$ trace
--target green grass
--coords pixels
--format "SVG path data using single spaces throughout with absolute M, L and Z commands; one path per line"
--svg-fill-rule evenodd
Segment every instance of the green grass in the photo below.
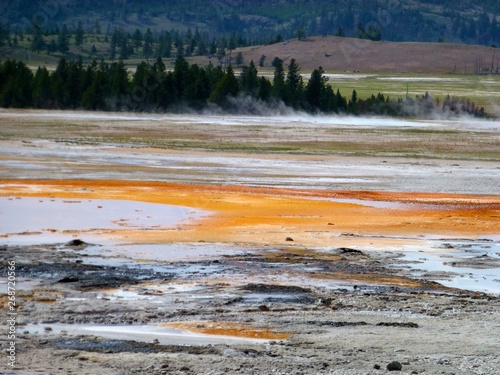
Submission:
M 423 95 L 427 92 L 436 98 L 443 99 L 448 95 L 463 98 L 468 98 L 477 105 L 485 107 L 486 110 L 495 111 L 500 102 L 500 76 L 481 76 L 456 74 L 438 75 L 420 75 L 410 74 L 406 75 L 372 74 L 367 77 L 356 79 L 356 75 L 352 75 L 350 79 L 348 75 L 340 79 L 333 78 L 328 81 L 335 89 L 339 88 L 342 94 L 349 98 L 353 90 L 356 90 L 359 98 L 367 98 L 380 92 L 392 99 L 405 98 L 407 92 L 410 97 L 414 97 L 417 95 Z

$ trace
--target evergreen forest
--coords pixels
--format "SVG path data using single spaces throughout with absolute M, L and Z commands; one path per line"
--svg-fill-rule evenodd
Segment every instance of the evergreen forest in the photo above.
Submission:
M 250 114 L 277 113 L 284 108 L 314 113 L 367 114 L 405 117 L 412 116 L 430 116 L 438 113 L 448 116 L 467 114 L 479 117 L 487 117 L 484 108 L 480 108 L 468 100 L 447 97 L 440 101 L 427 94 L 422 96 L 392 99 L 379 93 L 366 99 L 359 99 L 354 89 L 348 98 L 332 86 L 321 67 L 314 70 L 306 82 L 295 59 L 291 59 L 285 72 L 282 59 L 276 58 L 271 62 L 274 68 L 272 80 L 260 75 L 253 61 L 237 75 L 230 64 L 226 68 L 210 65 L 203 67 L 188 63 L 184 57 L 178 56 L 173 70 L 168 70 L 160 57 L 152 63 L 141 61 L 133 73 L 128 72 L 122 60 L 110 63 L 96 60 L 85 66 L 81 60 L 71 61 L 61 58 L 55 70 L 51 73 L 44 67 L 39 67 L 35 73 L 23 62 L 9 59 L 0 64 L 0 106 L 16 108 L 73 109 L 113 111 L 175 112 L 196 111 L 219 111 Z

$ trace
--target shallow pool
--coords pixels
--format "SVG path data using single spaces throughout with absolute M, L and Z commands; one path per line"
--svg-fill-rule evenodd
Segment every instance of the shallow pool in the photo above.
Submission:
M 75 231 L 96 231 L 106 229 L 139 229 L 143 230 L 165 228 L 173 226 L 181 222 L 196 218 L 201 215 L 201 211 L 187 207 L 148 203 L 136 201 L 116 200 L 81 199 L 67 199 L 20 197 L 0 197 L 0 229 L 1 243 L 12 245 L 23 245 L 62 242 L 70 240 L 76 235 Z

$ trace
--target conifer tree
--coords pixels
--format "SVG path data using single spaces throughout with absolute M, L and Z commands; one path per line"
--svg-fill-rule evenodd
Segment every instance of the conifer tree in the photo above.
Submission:
M 238 67 L 239 67 L 243 64 L 244 60 L 243 55 L 241 52 L 238 52 L 236 56 L 235 61 Z
M 83 26 L 81 21 L 79 21 L 78 24 L 75 35 L 75 45 L 80 49 L 84 39 L 84 31 Z
M 69 32 L 66 25 L 63 25 L 63 26 L 60 31 L 57 38 L 57 47 L 60 52 L 64 53 L 68 51 L 69 49 Z
M 137 27 L 132 36 L 132 37 L 135 49 L 138 51 L 142 44 L 142 36 L 141 32 Z
M 260 77 L 258 81 L 258 98 L 263 101 L 267 102 L 270 100 L 272 92 L 272 85 L 270 81 L 266 78 L 264 77 Z
M 25 108 L 33 105 L 33 75 L 31 71 L 24 63 L 7 60 L 0 69 L 0 106 L 5 107 Z
M 288 71 L 285 84 L 286 86 L 286 90 L 285 103 L 294 107 L 294 108 L 298 108 L 302 100 L 303 88 L 303 82 L 302 78 L 300 74 L 300 69 L 295 59 L 292 58 L 290 62 L 288 67 Z
M 153 35 L 149 27 L 144 35 L 143 48 L 143 57 L 148 58 L 150 58 L 153 54 Z
M 215 89 L 209 98 L 209 102 L 217 104 L 224 107 L 227 106 L 227 101 L 228 97 L 233 97 L 237 95 L 239 91 L 238 83 L 233 71 L 231 65 L 229 65 L 222 79 L 215 88 Z
M 209 97 L 211 93 L 210 88 L 210 83 L 207 74 L 206 70 L 199 67 L 195 63 L 189 67 L 189 82 L 188 86 L 185 91 L 184 98 L 189 106 L 193 108 L 200 109 L 205 106 Z
M 322 75 L 324 72 L 321 66 L 319 69 L 315 69 L 311 74 L 311 76 L 307 84 L 305 92 L 305 96 L 308 103 L 313 109 L 319 109 L 321 106 L 321 98 L 323 93 L 324 87 L 324 83 Z
M 266 57 L 265 55 L 261 55 L 261 57 L 259 59 L 259 67 L 264 67 L 264 65 Z
M 111 94 L 115 97 L 120 101 L 122 100 L 124 96 L 128 94 L 128 85 L 129 87 L 128 75 L 123 60 L 119 60 L 119 62 L 111 64 L 111 74 L 110 79 L 111 85 L 110 90 L 111 88 Z
M 178 98 L 182 98 L 184 94 L 186 88 L 189 83 L 189 65 L 183 56 L 178 56 L 176 59 L 174 68 L 173 77 Z
M 51 108 L 53 104 L 53 96 L 51 88 L 51 82 L 48 70 L 44 67 L 39 67 L 36 72 L 34 79 L 33 94 L 33 98 L 34 106 L 38 108 Z
M 0 23 L 0 47 L 3 47 L 9 40 L 9 31 L 8 27 L 4 27 L 2 23 Z
M 241 76 L 241 85 L 242 91 L 252 96 L 256 96 L 258 89 L 258 72 L 252 59 L 248 67 L 244 67 Z
M 273 89 L 272 93 L 274 97 L 278 100 L 285 101 L 285 78 L 283 66 L 283 61 L 276 56 L 273 60 L 272 65 L 275 67 L 273 83 Z
M 43 35 L 41 29 L 38 25 L 34 24 L 33 27 L 33 34 L 32 39 L 31 50 L 39 53 L 41 50 L 45 48 L 46 44 L 43 38 Z

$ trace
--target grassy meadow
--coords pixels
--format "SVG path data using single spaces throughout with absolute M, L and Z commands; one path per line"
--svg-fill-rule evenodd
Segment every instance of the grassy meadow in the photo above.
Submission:
M 427 92 L 437 98 L 443 98 L 448 95 L 469 99 L 478 105 L 483 106 L 489 111 L 498 111 L 500 104 L 500 76 L 484 76 L 457 74 L 437 75 L 418 75 L 414 74 L 400 75 L 376 74 L 342 74 L 330 76 L 329 83 L 346 95 L 356 90 L 359 98 L 365 98 L 379 92 L 393 99 L 400 98 L 405 98 L 407 91 L 410 96 L 423 95 Z

